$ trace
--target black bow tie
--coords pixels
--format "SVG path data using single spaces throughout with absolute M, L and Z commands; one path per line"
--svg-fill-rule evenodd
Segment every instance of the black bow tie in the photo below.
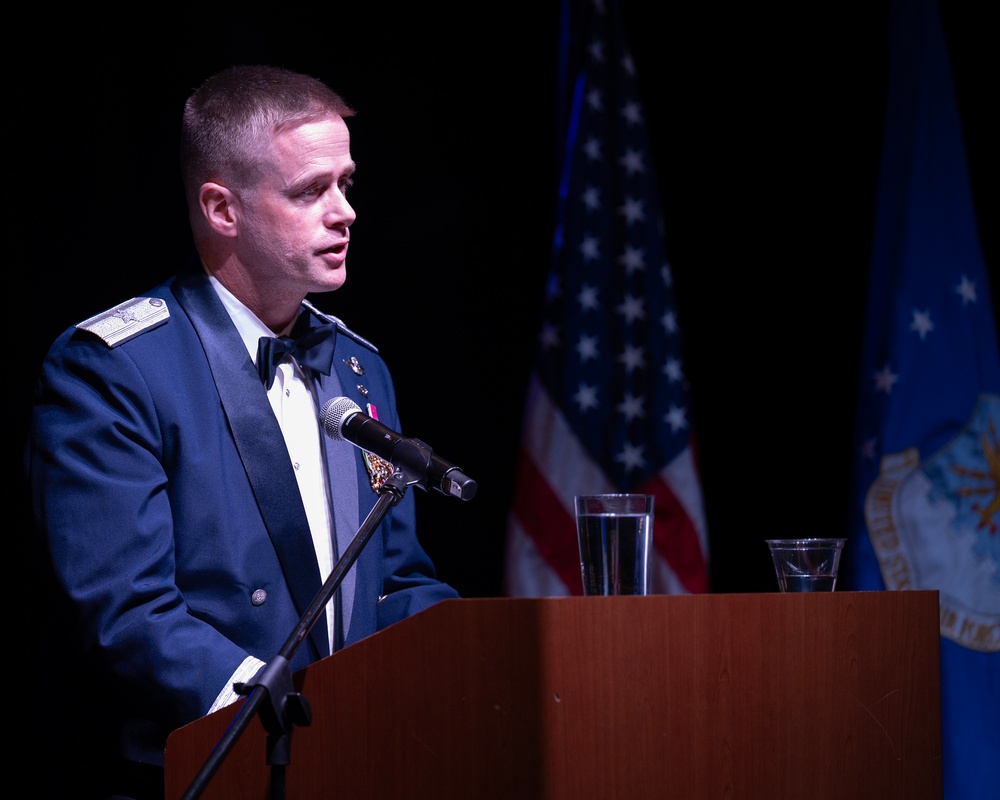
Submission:
M 287 355 L 294 357 L 300 366 L 309 368 L 325 375 L 330 375 L 336 338 L 336 327 L 332 324 L 324 324 L 317 327 L 308 327 L 308 314 L 303 314 L 296 323 L 289 336 L 275 337 L 266 336 L 259 339 L 256 365 L 258 373 L 267 390 L 271 388 L 278 363 Z

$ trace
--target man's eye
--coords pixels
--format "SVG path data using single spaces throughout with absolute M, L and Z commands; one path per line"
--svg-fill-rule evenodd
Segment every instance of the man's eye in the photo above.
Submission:
M 340 189 L 342 193 L 346 193 L 349 188 L 353 186 L 354 182 L 352 178 L 344 178 L 338 184 Z

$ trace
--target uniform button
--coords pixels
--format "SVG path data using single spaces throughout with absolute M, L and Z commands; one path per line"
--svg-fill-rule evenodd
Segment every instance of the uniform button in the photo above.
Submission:
M 264 604 L 267 598 L 267 594 L 265 590 L 261 589 L 256 589 L 252 594 L 251 599 L 252 605 L 256 606 L 260 606 Z

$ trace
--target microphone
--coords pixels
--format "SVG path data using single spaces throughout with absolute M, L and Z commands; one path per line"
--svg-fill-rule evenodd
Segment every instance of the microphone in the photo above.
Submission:
M 435 455 L 430 447 L 419 440 L 404 437 L 363 412 L 355 402 L 346 397 L 336 397 L 326 401 L 321 410 L 320 417 L 325 433 L 336 441 L 346 441 L 389 462 L 396 468 L 415 473 L 418 478 L 417 485 L 424 489 L 433 488 L 442 493 L 467 501 L 475 496 L 477 484 L 454 465 Z

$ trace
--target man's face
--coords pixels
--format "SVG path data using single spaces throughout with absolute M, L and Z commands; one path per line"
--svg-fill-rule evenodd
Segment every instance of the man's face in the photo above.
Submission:
M 283 131 L 272 139 L 271 164 L 255 188 L 240 193 L 239 256 L 249 279 L 262 296 L 278 298 L 339 289 L 345 281 L 349 228 L 357 216 L 345 197 L 356 165 L 351 158 L 349 132 L 343 118 L 332 117 Z

